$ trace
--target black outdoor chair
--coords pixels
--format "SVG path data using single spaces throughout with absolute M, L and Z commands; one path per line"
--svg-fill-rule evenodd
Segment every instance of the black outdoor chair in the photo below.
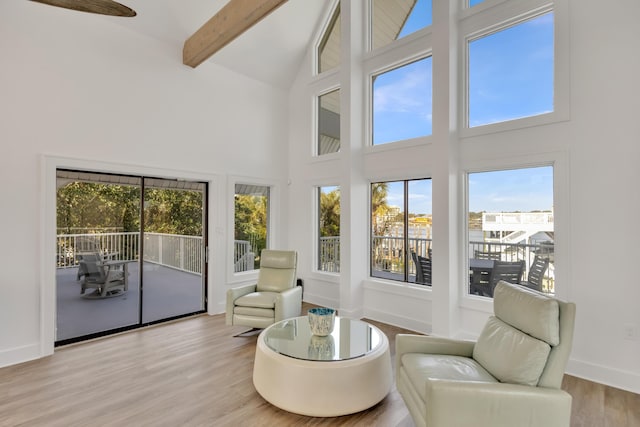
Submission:
M 430 258 L 426 258 L 418 255 L 412 251 L 412 258 L 415 265 L 416 271 L 416 283 L 428 285 L 431 285 L 432 281 L 432 263 Z
M 502 280 L 514 284 L 520 284 L 525 268 L 525 261 L 518 261 L 512 262 L 496 260 L 494 263 L 488 282 L 473 283 L 473 291 L 483 296 L 493 297 L 493 292 L 497 283 Z
M 520 282 L 524 286 L 542 292 L 542 282 L 547 269 L 549 265 L 549 259 L 540 257 L 536 255 L 532 264 L 529 270 L 527 281 Z

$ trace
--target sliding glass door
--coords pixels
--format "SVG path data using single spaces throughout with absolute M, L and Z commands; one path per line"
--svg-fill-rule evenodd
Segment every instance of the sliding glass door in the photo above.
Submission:
M 206 311 L 206 250 L 206 184 L 166 179 L 64 170 L 58 170 L 57 175 L 57 267 L 56 271 L 57 301 L 56 345 L 64 344 L 137 327 L 156 322 Z

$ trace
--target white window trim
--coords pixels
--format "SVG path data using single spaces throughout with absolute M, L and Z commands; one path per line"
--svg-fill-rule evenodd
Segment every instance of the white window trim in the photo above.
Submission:
M 227 226 L 229 238 L 226 254 L 228 260 L 224 263 L 227 267 L 227 280 L 228 284 L 235 284 L 257 279 L 259 269 L 243 272 L 235 272 L 233 262 L 234 241 L 235 221 L 235 205 L 234 201 L 235 193 L 235 185 L 240 184 L 255 185 L 269 187 L 269 210 L 267 214 L 268 222 L 266 248 L 277 247 L 277 223 L 276 219 L 279 215 L 280 194 L 279 187 L 276 182 L 271 180 L 252 177 L 228 176 L 228 182 L 227 191 L 230 201 L 227 207 Z
M 468 294 L 467 286 L 469 263 L 468 223 L 467 216 L 469 208 L 468 203 L 468 174 L 473 173 L 549 166 L 553 166 L 553 196 L 555 245 L 554 249 L 556 263 L 555 270 L 556 296 L 568 300 L 571 292 L 567 242 L 569 233 L 568 190 L 569 174 L 568 153 L 564 151 L 555 151 L 544 153 L 535 153 L 502 158 L 495 158 L 476 161 L 466 167 L 461 167 L 460 178 L 460 199 L 461 213 L 459 227 L 463 231 L 460 236 L 461 248 L 464 248 L 464 254 L 459 266 L 461 281 L 459 285 L 459 307 L 489 313 L 493 311 L 493 299 Z
M 319 258 L 319 242 L 320 238 L 319 227 L 319 213 L 320 209 L 319 202 L 319 192 L 322 187 L 336 187 L 341 191 L 341 186 L 333 181 L 320 182 L 320 181 L 312 186 L 311 197 L 312 201 L 311 204 L 313 211 L 313 224 L 315 225 L 312 234 L 312 246 L 310 252 L 313 256 L 313 260 L 311 264 L 311 273 L 316 277 L 321 277 L 325 280 L 334 281 L 338 284 L 339 278 L 341 273 L 323 271 L 318 269 L 317 262 Z M 340 193 L 340 200 L 342 203 L 342 193 Z
M 462 12 L 459 28 L 459 50 L 460 78 L 458 126 L 460 139 L 565 121 L 570 120 L 570 78 L 569 31 L 568 0 L 551 1 L 545 0 L 523 0 L 516 2 L 498 1 L 480 5 Z M 468 127 L 469 86 L 468 65 L 468 41 L 496 32 L 551 11 L 554 13 L 554 111 L 547 113 L 473 127 Z

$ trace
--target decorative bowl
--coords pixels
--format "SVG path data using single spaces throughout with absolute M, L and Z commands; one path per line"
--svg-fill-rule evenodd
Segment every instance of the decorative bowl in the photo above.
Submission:
M 310 329 L 312 334 L 318 336 L 325 336 L 330 335 L 333 330 L 335 320 L 336 310 L 329 308 L 313 308 L 308 311 L 308 318 Z

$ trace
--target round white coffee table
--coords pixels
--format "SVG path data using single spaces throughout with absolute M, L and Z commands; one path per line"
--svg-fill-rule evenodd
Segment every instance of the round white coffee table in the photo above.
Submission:
M 256 389 L 263 398 L 275 406 L 290 412 L 308 416 L 329 417 L 344 415 L 361 411 L 377 404 L 389 393 L 392 382 L 392 374 L 388 340 L 384 333 L 374 326 L 360 320 L 336 317 L 334 330 L 331 335 L 324 337 L 312 336 L 307 317 L 297 317 L 279 322 L 268 327 L 258 337 L 253 375 L 253 382 Z

